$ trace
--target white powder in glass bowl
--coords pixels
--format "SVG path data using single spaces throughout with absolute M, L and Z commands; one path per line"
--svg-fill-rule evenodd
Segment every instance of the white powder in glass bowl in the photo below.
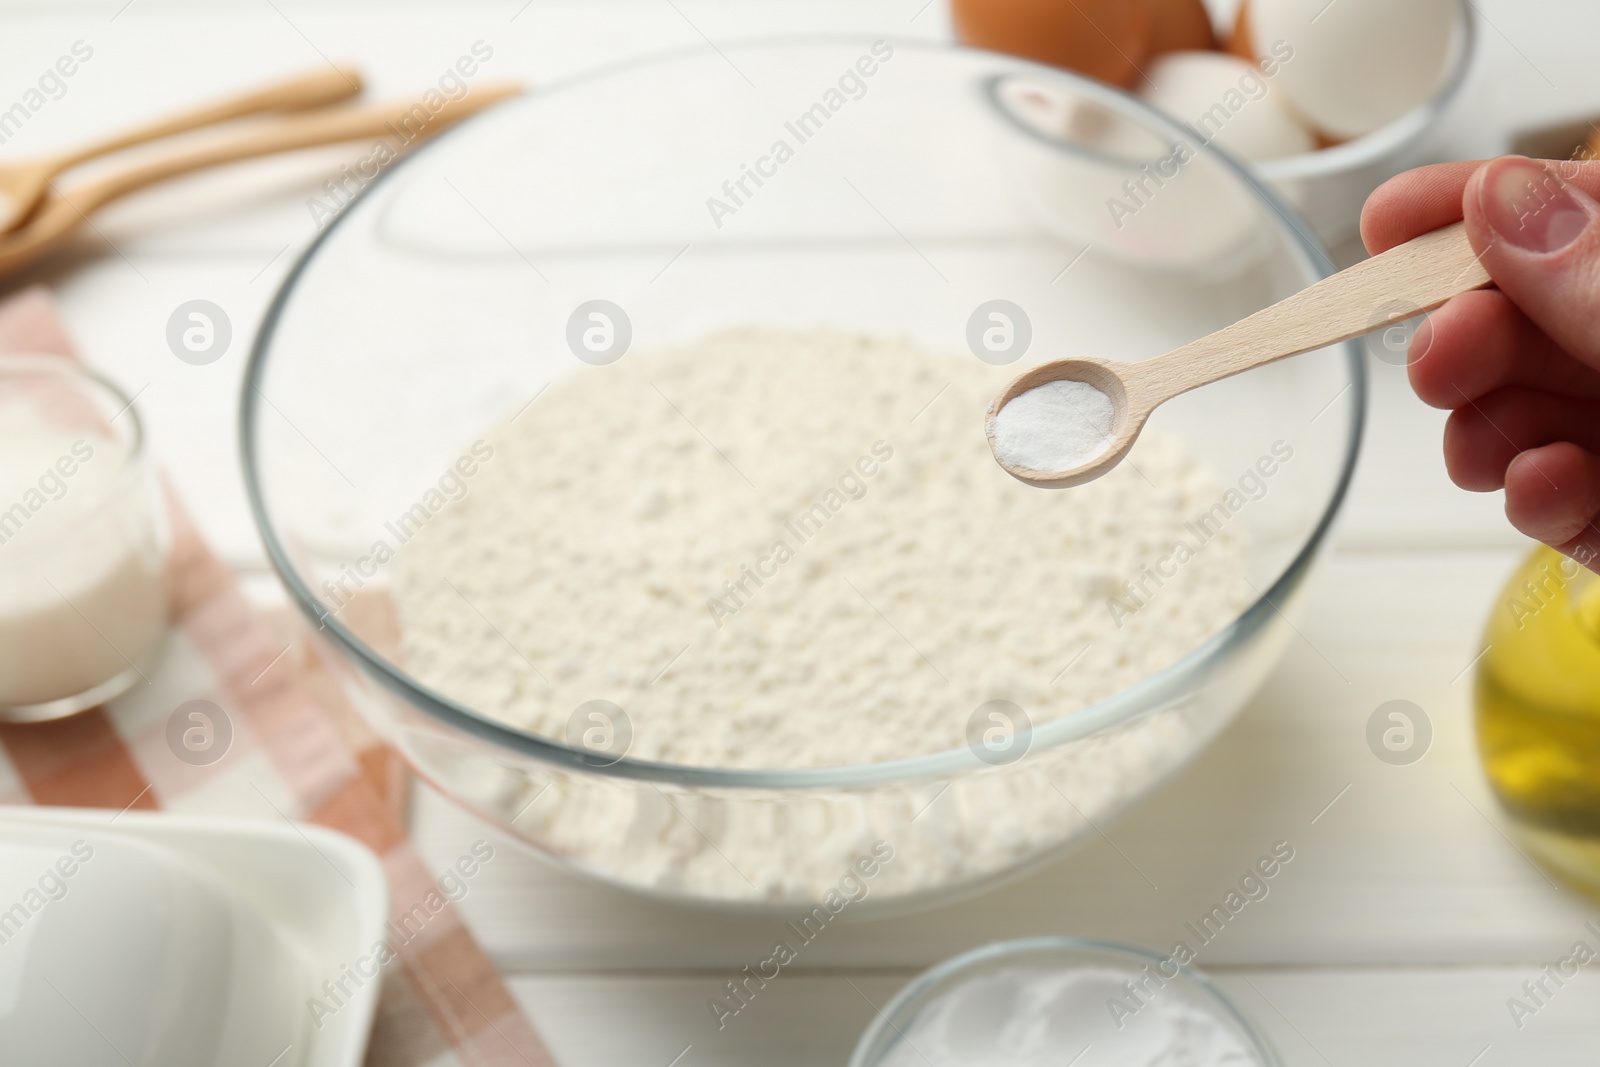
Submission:
M 560 379 L 520 419 L 485 432 L 495 455 L 473 479 L 468 496 L 437 514 L 399 554 L 395 589 L 408 668 L 425 683 L 479 711 L 560 740 L 577 705 L 600 698 L 622 707 L 632 723 L 634 757 L 712 767 L 811 767 L 875 762 L 963 746 L 973 709 L 994 698 L 1013 701 L 1037 724 L 1117 693 L 1169 664 L 1230 622 L 1250 600 L 1242 530 L 1232 523 L 1146 600 L 1129 585 L 1187 535 L 1184 524 L 1214 504 L 1222 491 L 1211 474 L 1171 440 L 1145 441 L 1139 462 L 1068 493 L 1021 486 L 992 462 L 980 415 L 1004 375 L 974 361 L 930 355 L 901 342 L 819 333 L 740 332 Z
M 467 496 L 438 511 L 397 554 L 394 587 L 405 668 L 424 684 L 486 715 L 569 744 L 574 709 L 600 699 L 623 710 L 633 758 L 709 768 L 798 768 L 866 764 L 968 745 L 976 710 L 991 700 L 1011 701 L 1036 725 L 1071 713 L 1144 681 L 1220 631 L 1251 602 L 1243 522 L 1221 524 L 1199 545 L 1189 528 L 1223 499 L 1216 477 L 1175 442 L 1146 434 L 1131 464 L 1070 492 L 1041 491 L 1019 483 L 994 464 L 981 417 L 1008 372 L 891 339 L 755 330 L 723 333 L 678 350 L 639 354 L 557 380 L 519 417 L 488 429 Z M 999 874 L 1075 837 L 1169 773 L 1226 720 L 1224 708 L 1187 698 L 1111 729 L 976 774 L 859 791 L 695 790 L 527 766 L 498 768 L 457 745 L 434 744 L 432 773 L 470 803 L 501 814 L 543 848 L 606 879 L 697 899 L 819 901 L 876 841 L 889 841 L 896 856 L 874 883 L 875 899 L 892 899 Z M 1195 546 L 1170 569 L 1178 542 Z

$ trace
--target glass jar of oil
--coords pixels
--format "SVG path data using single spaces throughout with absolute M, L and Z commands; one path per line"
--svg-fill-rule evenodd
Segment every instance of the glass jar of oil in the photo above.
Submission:
M 1505 587 L 1491 615 L 1486 634 L 1487 649 L 1478 665 L 1475 696 L 1477 741 L 1489 781 L 1531 854 L 1565 879 L 1600 895 L 1600 576 L 1542 545 L 1525 560 Z

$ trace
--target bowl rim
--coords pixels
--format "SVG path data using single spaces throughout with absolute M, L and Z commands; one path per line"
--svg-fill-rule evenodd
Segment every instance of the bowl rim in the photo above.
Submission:
M 869 1047 L 888 1027 L 900 1032 L 905 1020 L 896 1019 L 911 1001 L 952 978 L 992 961 L 1039 952 L 1073 953 L 1088 952 L 1112 955 L 1142 966 L 1167 963 L 1170 959 L 1140 946 L 1108 940 L 1064 935 L 1053 935 L 988 943 L 945 960 L 917 975 L 894 995 L 876 1014 L 853 1048 L 848 1067 L 872 1067 L 881 1060 L 865 1060 Z M 1227 1017 L 1233 1020 L 1253 1046 L 1264 1067 L 1280 1067 L 1282 1062 L 1275 1048 L 1253 1020 L 1204 972 L 1186 963 L 1178 963 L 1179 975 L 1166 981 L 1181 979 L 1204 993 Z
M 362 188 L 298 257 L 272 297 L 252 345 L 241 382 L 238 444 L 250 513 L 272 566 L 297 609 L 371 680 L 435 722 L 525 759 L 589 773 L 681 787 L 758 790 L 855 789 L 944 778 L 992 768 L 964 746 L 874 763 L 798 768 L 716 768 L 624 758 L 606 759 L 488 717 L 427 688 L 370 647 L 322 604 L 297 571 L 268 513 L 256 447 L 262 380 L 277 330 L 302 277 L 326 241 L 355 213 L 349 210 L 407 165 L 504 103 L 446 129 L 402 157 Z M 1358 339 L 1340 343 L 1348 372 L 1353 404 L 1350 429 L 1336 482 L 1319 519 L 1281 573 L 1239 616 L 1192 650 L 1140 682 L 1081 709 L 1029 728 L 1025 759 L 1040 752 L 1134 720 L 1162 708 L 1183 694 L 1185 685 L 1233 647 L 1248 642 L 1279 612 L 1278 603 L 1300 586 L 1328 538 L 1350 488 L 1365 429 L 1368 389 L 1366 366 Z M 1182 125 L 1132 95 L 1077 74 L 1014 57 L 941 42 L 859 34 L 830 34 L 787 37 L 759 37 L 724 43 L 712 54 L 763 49 L 798 49 L 889 41 L 894 47 L 949 54 L 979 53 L 1007 62 L 1020 70 L 1074 82 L 1073 89 L 1113 109 L 1128 111 L 1175 139 L 1187 136 Z M 1309 225 L 1244 165 L 1209 145 L 1199 148 L 1232 175 L 1280 220 L 1293 237 L 1290 246 L 1317 281 L 1334 272 L 1333 262 Z M 586 71 L 541 87 L 537 95 L 512 100 L 542 99 L 616 74 L 708 55 L 704 47 L 688 46 L 635 57 Z

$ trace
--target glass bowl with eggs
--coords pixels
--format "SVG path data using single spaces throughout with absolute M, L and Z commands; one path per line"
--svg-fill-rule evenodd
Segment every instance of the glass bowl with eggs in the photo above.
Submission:
M 1361 206 L 1372 189 L 1403 170 L 1428 161 L 1428 133 L 1460 96 L 1477 49 L 1475 10 L 1469 0 L 1338 0 L 1238 0 L 1233 4 L 1197 0 L 1089 0 L 1063 5 L 1024 0 L 952 0 L 953 22 L 962 41 L 1083 73 L 1132 92 L 1189 127 L 1193 136 L 1251 165 L 1325 240 L 1337 243 L 1355 235 Z M 1130 190 L 1127 203 L 1137 206 L 1140 190 Z
M 383 733 L 434 787 L 567 869 L 660 898 L 758 913 L 904 910 L 976 891 L 1056 858 L 1175 773 L 1225 727 L 1277 661 L 1351 476 L 1367 390 L 1359 351 L 1349 344 L 1304 355 L 1190 394 L 1162 408 L 1127 461 L 1099 482 L 1057 493 L 1016 483 L 990 456 L 982 422 L 993 393 L 1027 364 L 1074 353 L 1146 359 L 1267 305 L 1323 275 L 1326 258 L 1257 179 L 1139 101 L 1081 77 L 990 52 L 846 37 L 689 49 L 583 76 L 497 107 L 382 170 L 329 224 L 274 297 L 242 389 L 242 448 L 251 505 L 275 569 Z M 1117 218 L 1107 202 L 1166 160 L 1171 172 L 1139 211 Z

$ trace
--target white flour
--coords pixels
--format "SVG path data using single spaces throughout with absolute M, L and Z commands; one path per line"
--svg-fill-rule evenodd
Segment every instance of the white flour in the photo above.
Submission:
M 1230 622 L 1249 602 L 1242 524 L 1230 524 L 1120 627 L 1106 602 L 1182 536 L 1184 523 L 1217 501 L 1216 479 L 1170 440 L 1142 441 L 1136 461 L 1083 488 L 1053 493 L 1020 485 L 992 461 L 981 416 L 1007 372 L 971 360 L 929 355 L 903 342 L 827 333 L 722 333 L 684 350 L 635 356 L 558 380 L 518 419 L 483 434 L 495 450 L 464 499 L 438 514 L 397 557 L 395 585 L 407 669 L 427 685 L 491 716 L 560 740 L 576 707 L 594 699 L 619 704 L 632 725 L 631 757 L 682 764 L 740 768 L 815 767 L 874 762 L 963 747 L 969 718 L 984 701 L 1009 699 L 1040 724 L 1117 693 L 1174 661 Z M 939 782 L 898 787 L 898 793 L 753 794 L 746 803 L 695 818 L 656 789 L 565 775 L 485 774 L 480 760 L 462 767 L 475 803 L 516 812 L 545 785 L 553 787 L 518 823 L 552 848 L 611 877 L 702 895 L 813 899 L 861 848 L 882 837 L 900 852 L 882 881 L 894 893 L 1005 865 L 1076 833 L 1189 754 L 1211 725 L 1177 708 L 956 785 L 908 830 L 909 817 L 941 791 Z
M 1061 1067 L 1087 1046 L 1093 1050 L 1083 1063 L 1115 1067 L 1259 1067 L 1260 1060 L 1223 1020 L 1177 989 L 1158 989 L 1137 1013 L 1119 1020 L 1108 1007 L 1130 1001 L 1125 982 L 1141 980 L 1140 973 L 1090 967 L 1066 970 L 1011 969 L 969 980 L 944 992 L 919 1011 L 882 1064 L 891 1067 Z
M 1105 452 L 1111 444 L 1114 410 L 1110 397 L 1086 382 L 1062 380 L 1050 382 L 1021 393 L 1004 405 L 994 418 L 995 454 L 1012 467 L 1023 467 L 1045 472 L 1071 470 L 1089 462 Z

